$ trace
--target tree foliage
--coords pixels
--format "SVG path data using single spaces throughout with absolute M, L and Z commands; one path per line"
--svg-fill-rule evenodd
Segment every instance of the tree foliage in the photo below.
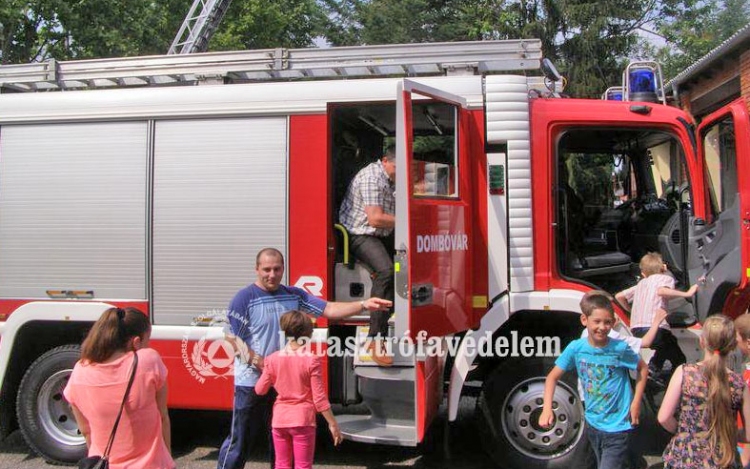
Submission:
M 55 58 L 59 60 L 156 54 L 165 52 L 187 8 L 185 0 L 165 0 L 158 2 L 147 0 L 129 0 L 125 2 L 115 2 L 108 0 L 36 0 L 32 1 L 6 0 L 0 7 L 0 55 L 2 63 L 25 63 Z
M 209 44 L 209 50 L 238 50 L 283 47 L 292 48 L 309 47 L 317 37 L 323 35 L 323 26 L 326 22 L 323 8 L 314 0 L 276 0 L 272 2 L 265 0 L 235 0 L 231 4 L 219 28 Z
M 710 0 L 706 1 L 692 0 L 680 0 L 665 7 L 665 15 L 655 20 L 655 32 L 663 38 L 664 44 L 657 46 L 646 47 L 646 54 L 652 56 L 663 65 L 665 75 L 668 79 L 673 77 L 703 56 L 750 22 L 750 6 L 747 0 Z
M 605 88 L 620 83 L 622 71 L 629 57 L 654 58 L 665 64 L 667 78 L 674 75 L 702 56 L 747 23 L 750 17 L 747 0 L 338 0 L 234 0 L 209 45 L 209 50 L 220 50 L 283 47 L 307 47 L 326 41 L 332 45 L 346 45 L 531 38 L 540 38 L 544 55 L 553 60 L 568 80 L 568 94 L 580 97 L 597 97 Z M 6 0 L 0 4 L 0 63 L 23 63 L 51 58 L 59 60 L 155 54 L 165 54 L 193 0 Z M 662 38 L 655 45 L 644 40 L 642 30 L 650 30 Z

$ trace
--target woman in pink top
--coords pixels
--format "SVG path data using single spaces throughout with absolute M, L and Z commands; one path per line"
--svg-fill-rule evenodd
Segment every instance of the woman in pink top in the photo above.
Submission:
M 326 418 L 335 446 L 343 440 L 332 410 L 322 381 L 321 358 L 312 353 L 303 343 L 311 338 L 313 328 L 310 319 L 304 314 L 298 311 L 289 311 L 280 317 L 280 326 L 289 341 L 285 348 L 265 358 L 262 375 L 254 388 L 258 395 L 265 395 L 271 386 L 275 388 L 277 397 L 273 407 L 272 430 L 275 453 L 275 469 L 291 469 L 293 460 L 295 469 L 305 469 L 312 468 L 315 447 L 316 413 L 320 412 Z
M 130 375 L 134 351 L 138 356 L 138 364 L 135 378 L 122 415 L 110 453 L 109 459 L 110 469 L 174 469 L 175 464 L 170 454 L 170 424 L 166 404 L 167 397 L 166 368 L 159 355 L 155 350 L 147 348 L 151 331 L 150 324 L 145 314 L 134 308 L 109 308 L 96 322 L 82 344 L 81 360 L 77 362 L 64 391 L 64 396 L 70 404 L 79 427 L 86 440 L 89 456 L 103 454 L 120 408 Z

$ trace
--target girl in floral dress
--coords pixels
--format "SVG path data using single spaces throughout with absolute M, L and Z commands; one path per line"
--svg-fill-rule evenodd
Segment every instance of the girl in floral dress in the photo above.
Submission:
M 750 421 L 750 396 L 741 376 L 726 367 L 726 357 L 736 346 L 735 330 L 732 321 L 722 315 L 713 315 L 704 322 L 700 344 L 704 351 L 704 359 L 698 363 L 683 365 L 677 368 L 671 379 L 658 414 L 659 423 L 674 435 L 664 451 L 664 467 L 676 469 L 720 469 L 741 467 L 736 449 L 738 438 L 736 415 L 740 409 L 743 423 Z M 745 426 L 742 439 L 750 438 L 750 433 Z

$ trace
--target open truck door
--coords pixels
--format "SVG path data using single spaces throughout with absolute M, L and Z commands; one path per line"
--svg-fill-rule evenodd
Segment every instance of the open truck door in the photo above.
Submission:
M 427 337 L 442 336 L 471 328 L 472 314 L 472 260 L 469 155 L 470 125 L 464 98 L 406 79 L 399 84 L 397 103 L 396 177 L 395 284 L 396 337 L 407 333 L 413 338 L 425 330 Z
M 739 99 L 706 117 L 698 127 L 698 155 L 702 157 L 705 194 L 705 213 L 696 215 L 689 230 L 688 257 L 689 276 L 691 283 L 699 282 L 700 287 L 696 296 L 696 308 L 701 320 L 711 314 L 723 312 L 734 316 L 744 311 L 747 306 L 748 294 L 747 289 L 750 264 L 750 121 L 744 99 Z

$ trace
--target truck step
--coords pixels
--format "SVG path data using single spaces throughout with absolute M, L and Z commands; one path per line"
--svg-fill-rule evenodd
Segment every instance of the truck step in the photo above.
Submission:
M 385 444 L 397 446 L 408 446 L 412 447 L 417 446 L 416 429 L 412 422 L 400 421 L 385 422 L 374 419 L 369 415 L 345 415 L 336 416 L 342 434 L 349 440 L 367 443 L 372 443 Z
M 361 367 L 379 367 L 372 359 L 369 352 L 365 349 L 367 336 L 369 326 L 358 326 L 356 330 L 356 347 L 354 361 L 355 369 Z M 390 338 L 389 343 L 386 349 L 393 357 L 393 368 L 404 367 L 413 368 L 415 364 L 415 357 L 413 353 L 405 347 L 400 347 L 397 342 Z M 401 352 L 407 352 L 405 355 Z

